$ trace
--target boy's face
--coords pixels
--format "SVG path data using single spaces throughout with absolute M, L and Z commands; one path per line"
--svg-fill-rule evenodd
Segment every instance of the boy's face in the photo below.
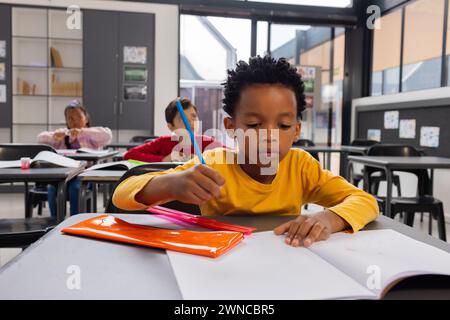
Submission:
M 196 122 L 198 118 L 197 113 L 194 107 L 190 107 L 184 110 L 184 111 L 189 122 L 191 128 L 194 132 L 194 134 L 197 130 L 195 123 Z M 169 122 L 168 126 L 169 130 L 174 131 L 178 129 L 186 129 L 183 122 L 179 112 L 177 112 L 176 115 L 173 120 L 173 124 Z
M 247 87 L 241 92 L 239 100 L 235 108 L 235 113 L 233 118 L 225 118 L 224 123 L 226 129 L 237 130 L 241 129 L 246 132 L 245 139 L 238 139 L 239 150 L 245 150 L 245 159 L 248 164 L 249 156 L 254 151 L 258 156 L 257 166 L 266 166 L 261 163 L 261 157 L 264 159 L 271 158 L 277 153 L 279 161 L 283 159 L 289 151 L 292 145 L 298 138 L 300 134 L 301 125 L 297 118 L 297 105 L 295 93 L 292 90 L 280 85 L 260 84 Z M 251 139 L 247 132 L 250 130 L 256 130 L 257 139 Z M 264 129 L 267 136 L 262 135 Z

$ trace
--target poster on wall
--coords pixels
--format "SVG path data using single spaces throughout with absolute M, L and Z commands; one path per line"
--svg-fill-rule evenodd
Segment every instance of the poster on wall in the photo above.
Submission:
M 381 130 L 377 129 L 368 129 L 367 135 L 367 139 L 369 140 L 378 141 L 376 142 L 381 142 Z
M 297 72 L 302 78 L 304 85 L 304 92 L 305 94 L 309 93 L 313 94 L 314 92 L 315 84 L 316 72 L 315 67 L 298 66 L 297 68 Z
M 144 66 L 125 66 L 124 69 L 124 81 L 129 82 L 146 82 L 147 80 L 147 68 Z
M 4 40 L 0 40 L 0 58 L 6 58 L 6 41 Z
M 0 103 L 5 103 L 7 102 L 6 97 L 6 85 L 0 85 Z
M 401 121 L 400 119 L 399 130 L 399 137 L 403 139 L 415 139 L 416 135 L 416 120 L 414 119 L 402 119 Z
M 128 85 L 124 86 L 124 100 L 130 100 L 145 101 L 147 96 L 147 86 L 145 85 Z
M 426 147 L 430 147 L 435 148 L 439 147 L 439 140 L 440 128 L 438 127 L 429 127 L 423 126 L 425 127 L 421 127 L 420 136 L 420 146 Z
M 124 45 L 123 57 L 124 63 L 129 63 L 146 64 L 147 62 L 147 48 L 145 47 L 125 46 Z
M 0 81 L 4 81 L 5 79 L 5 63 L 0 63 Z
M 388 111 L 384 113 L 384 128 L 387 129 L 398 129 L 399 125 L 399 111 Z

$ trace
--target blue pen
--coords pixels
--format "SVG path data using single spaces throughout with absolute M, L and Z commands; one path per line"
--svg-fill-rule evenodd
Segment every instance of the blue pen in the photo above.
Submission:
M 206 164 L 206 163 L 202 155 L 202 153 L 198 145 L 193 132 L 188 121 L 185 113 L 179 99 L 176 100 L 176 105 L 179 113 L 185 126 L 189 133 L 192 142 L 194 147 L 195 152 L 202 164 Z

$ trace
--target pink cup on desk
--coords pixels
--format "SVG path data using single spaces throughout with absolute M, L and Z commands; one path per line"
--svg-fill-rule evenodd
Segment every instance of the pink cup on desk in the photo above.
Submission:
M 24 170 L 30 169 L 30 167 L 31 159 L 28 157 L 23 157 L 20 159 L 21 165 L 21 169 Z

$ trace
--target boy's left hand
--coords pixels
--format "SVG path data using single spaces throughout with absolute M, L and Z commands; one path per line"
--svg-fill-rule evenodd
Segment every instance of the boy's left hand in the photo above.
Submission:
M 305 216 L 301 215 L 295 219 L 281 225 L 273 230 L 276 235 L 281 235 L 287 233 L 285 241 L 288 245 L 296 247 L 300 246 L 309 247 L 315 242 L 328 239 L 331 234 L 346 229 L 348 226 L 347 222 L 336 214 L 329 210 L 323 211 L 313 215 Z

